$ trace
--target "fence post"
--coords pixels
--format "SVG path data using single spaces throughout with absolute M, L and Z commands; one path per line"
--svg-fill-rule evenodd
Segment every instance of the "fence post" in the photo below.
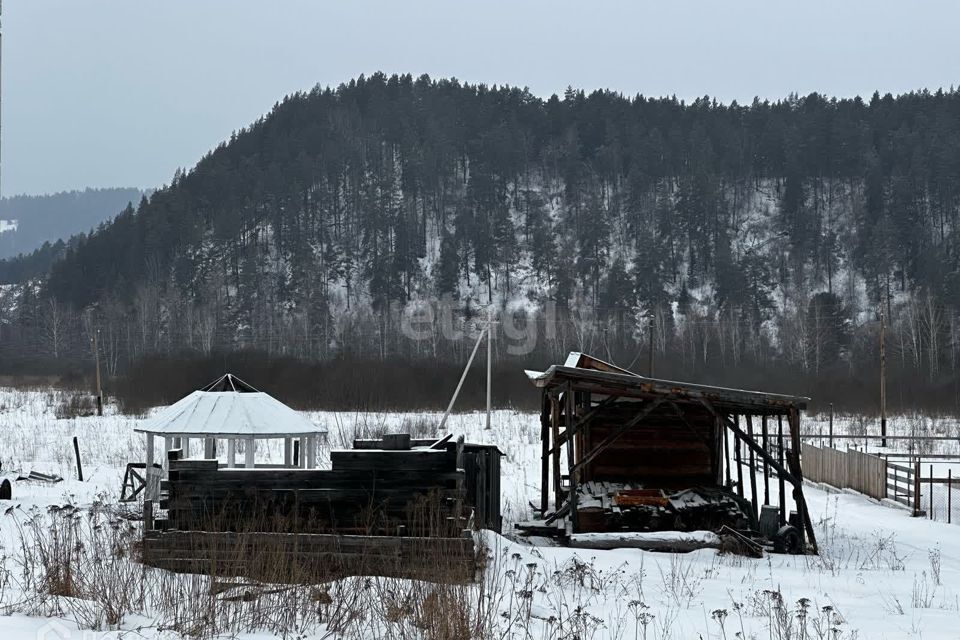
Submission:
M 931 463 L 929 466 L 930 471 L 929 484 L 929 488 L 930 496 L 929 500 L 930 510 L 930 514 L 929 519 L 934 520 L 934 504 L 933 500 L 934 482 L 934 477 L 933 466 Z
M 920 501 L 921 497 L 920 484 L 920 461 L 919 458 L 914 461 L 914 488 L 913 511 L 913 517 L 919 517 L 920 513 Z
M 948 524 L 952 522 L 952 468 L 948 469 L 947 498 L 947 520 Z
M 834 434 L 834 414 L 833 403 L 829 403 L 829 445 L 832 449 L 834 445 L 833 432 Z

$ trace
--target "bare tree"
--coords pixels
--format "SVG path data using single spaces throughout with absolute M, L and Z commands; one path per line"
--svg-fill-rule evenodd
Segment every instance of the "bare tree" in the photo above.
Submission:
M 59 358 L 66 340 L 67 326 L 69 321 L 68 314 L 68 308 L 53 298 L 49 298 L 39 307 L 40 315 L 39 319 L 43 337 L 49 354 L 55 358 Z

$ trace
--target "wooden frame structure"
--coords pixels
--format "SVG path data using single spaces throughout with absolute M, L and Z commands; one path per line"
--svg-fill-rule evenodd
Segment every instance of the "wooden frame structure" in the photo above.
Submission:
M 779 527 L 792 522 L 785 487 L 789 483 L 796 514 L 793 523 L 815 552 L 815 535 L 803 494 L 803 479 L 800 461 L 800 412 L 806 408 L 808 398 L 686 383 L 643 377 L 584 354 L 572 353 L 563 366 L 552 366 L 544 373 L 528 372 L 530 379 L 542 392 L 541 429 L 541 510 L 549 523 L 566 517 L 568 533 L 581 533 L 583 512 L 578 507 L 578 489 L 592 482 L 625 482 L 655 489 L 680 490 L 693 487 L 724 487 L 751 501 L 753 522 L 759 522 L 762 507 L 777 508 Z M 757 480 L 749 482 L 749 495 L 745 497 L 744 468 Z M 771 478 L 777 490 L 771 492 Z

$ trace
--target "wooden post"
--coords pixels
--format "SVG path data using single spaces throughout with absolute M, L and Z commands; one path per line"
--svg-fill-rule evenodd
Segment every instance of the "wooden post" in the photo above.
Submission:
M 560 413 L 560 406 L 559 399 L 550 395 L 551 409 L 551 427 L 552 437 L 554 492 L 554 506 L 555 510 L 559 509 L 561 505 L 562 495 L 562 483 L 560 463 L 560 435 L 559 431 Z
M 780 527 L 787 523 L 787 515 L 785 487 L 785 480 L 779 472 L 778 474 L 779 493 L 780 515 Z M 783 429 L 783 417 L 781 413 L 778 416 L 778 450 L 777 459 L 782 468 L 784 464 Z
M 311 435 L 312 436 L 307 436 L 307 446 L 306 469 L 315 469 L 316 453 L 316 437 Z
M 159 485 L 155 481 L 156 472 L 154 468 L 155 450 L 155 437 L 153 433 L 146 433 L 146 460 L 144 477 L 145 483 L 145 498 L 153 499 L 157 498 L 156 491 Z
M 751 487 L 751 499 L 754 511 L 755 521 L 759 521 L 759 514 L 758 493 L 756 485 L 757 478 L 756 471 L 756 457 L 752 447 L 749 452 L 749 464 Z M 754 433 L 752 422 L 752 415 L 746 414 L 747 429 L 747 433 L 750 440 L 755 442 Z
M 83 482 L 83 473 L 80 452 L 78 441 L 78 437 L 74 435 L 73 439 L 73 443 L 76 459 L 77 472 L 79 481 Z
M 734 436 L 734 445 L 735 461 L 737 469 L 737 492 L 739 497 L 744 497 L 743 478 L 741 447 L 741 441 L 739 435 L 735 433 Z M 738 425 L 739 416 L 734 414 L 733 418 L 734 424 Z
M 190 448 L 191 440 L 189 437 L 182 437 L 182 455 L 183 459 L 189 459 L 191 454 L 191 446 Z
M 154 527 L 153 499 L 145 499 L 143 505 L 143 522 L 144 531 L 152 531 Z
M 208 437 L 204 439 L 204 459 L 212 459 L 216 458 L 215 443 L 215 438 Z
M 227 468 L 236 468 L 236 439 L 231 437 L 227 439 Z
M 285 467 L 292 467 L 293 463 L 292 438 L 290 437 L 284 437 L 284 463 Z
M 834 433 L 834 407 L 833 403 L 829 403 L 829 444 L 830 448 L 834 448 L 834 441 L 833 437 Z
M 725 460 L 724 437 L 725 427 L 722 422 L 718 417 L 714 417 L 713 436 L 713 446 L 711 454 L 711 464 L 714 465 L 713 474 L 716 484 L 723 485 Z
M 577 474 L 574 469 L 576 462 L 574 448 L 574 435 L 572 431 L 575 423 L 575 407 L 574 392 L 572 383 L 568 383 L 565 390 L 566 412 L 566 440 L 568 467 L 570 475 L 570 484 L 568 501 L 570 505 L 570 512 L 569 516 L 573 534 L 578 532 L 577 493 Z
M 934 520 L 934 502 L 933 498 L 934 488 L 934 471 L 933 466 L 931 463 L 929 466 L 930 477 L 929 475 L 929 511 L 930 509 L 929 519 Z
M 718 424 L 722 430 L 723 450 L 723 461 L 725 473 L 725 483 L 728 489 L 731 484 L 730 461 L 729 441 L 728 430 L 723 422 L 718 419 Z
M 161 462 L 162 467 L 164 471 L 169 471 L 169 453 L 172 448 L 172 438 L 168 436 L 164 436 L 163 441 L 163 456 Z
M 549 507 L 549 486 L 550 478 L 549 474 L 550 440 L 550 407 L 549 398 L 546 392 L 543 390 L 541 400 L 541 511 L 542 515 L 546 513 Z
M 245 438 L 245 468 L 252 469 L 255 467 L 255 439 L 251 437 Z
M 921 473 L 920 460 L 918 457 L 914 463 L 914 489 L 913 510 L 914 508 L 913 517 L 919 517 L 921 509 L 921 498 L 920 481 Z
M 797 504 L 798 513 L 804 526 L 801 533 L 805 532 L 807 539 L 816 551 L 817 545 L 812 521 L 802 491 L 802 484 L 803 478 L 801 461 L 800 418 L 799 410 L 795 407 L 790 407 L 788 415 L 788 423 L 790 430 L 792 467 L 790 471 L 795 476 L 797 483 L 792 493 Z
M 947 486 L 947 520 L 948 524 L 952 523 L 952 468 L 948 469 Z
M 299 454 L 299 466 L 302 470 L 307 468 L 308 447 L 307 442 L 308 438 L 305 436 L 301 436 L 299 439 L 300 443 Z
M 764 505 L 770 505 L 769 471 L 769 465 L 764 458 L 763 465 L 764 493 Z M 765 451 L 769 452 L 768 445 L 768 430 L 767 415 L 762 415 L 762 446 Z

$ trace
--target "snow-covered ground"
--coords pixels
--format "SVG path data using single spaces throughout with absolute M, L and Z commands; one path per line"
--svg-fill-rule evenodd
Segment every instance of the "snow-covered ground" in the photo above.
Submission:
M 848 492 L 830 493 L 808 487 L 806 494 L 822 551 L 820 557 L 770 555 L 756 560 L 706 549 L 685 554 L 655 553 L 633 549 L 593 550 L 535 546 L 491 534 L 483 535 L 491 557 L 482 585 L 460 591 L 459 610 L 445 599 L 444 616 L 473 619 L 470 637 L 544 639 L 827 638 L 831 639 L 960 638 L 960 527 L 909 517 L 909 513 Z M 394 580 L 345 581 L 329 587 L 335 605 L 350 597 L 364 603 L 348 621 L 326 614 L 304 617 L 278 629 L 274 613 L 257 616 L 235 613 L 250 603 L 219 600 L 205 578 L 171 578 L 152 568 L 137 576 L 151 585 L 116 621 L 89 613 L 107 606 L 95 596 L 64 598 L 41 597 L 45 584 L 33 582 L 36 534 L 49 529 L 68 504 L 90 528 L 89 547 L 103 538 L 99 513 L 117 501 L 125 462 L 143 459 L 144 443 L 132 430 L 136 420 L 112 413 L 101 418 L 55 419 L 52 408 L 60 402 L 60 392 L 0 390 L 0 456 L 3 477 L 12 480 L 14 501 L 0 508 L 0 538 L 3 567 L 0 581 L 0 638 L 71 637 L 177 637 L 181 634 L 269 637 L 284 630 L 293 638 L 467 638 L 427 624 L 426 603 L 439 600 L 433 591 L 416 607 L 410 604 L 411 584 Z M 535 415 L 498 410 L 488 432 L 481 414 L 457 414 L 448 421 L 449 430 L 472 441 L 496 443 L 504 453 L 502 486 L 504 519 L 509 523 L 529 516 L 527 504 L 539 495 L 539 423 Z M 432 436 L 438 414 L 382 414 L 317 412 L 309 416 L 330 428 L 330 447 L 347 447 L 354 437 L 375 437 L 386 431 L 409 431 L 420 437 Z M 191 601 L 215 602 L 221 626 L 185 620 L 168 601 L 170 592 L 189 594 Z M 14 480 L 31 470 L 61 475 L 66 479 L 55 486 Z M 132 562 L 116 555 L 99 556 L 103 573 L 115 576 Z M 79 437 L 86 481 L 77 482 L 72 437 Z M 124 523 L 120 534 L 115 523 L 111 536 L 136 535 L 136 525 Z M 956 421 L 937 420 L 933 426 L 956 431 Z M 856 428 L 856 419 L 843 419 L 835 424 L 838 434 L 845 425 Z M 907 429 L 912 419 L 897 419 L 890 429 Z M 387 605 L 404 593 L 402 606 Z

